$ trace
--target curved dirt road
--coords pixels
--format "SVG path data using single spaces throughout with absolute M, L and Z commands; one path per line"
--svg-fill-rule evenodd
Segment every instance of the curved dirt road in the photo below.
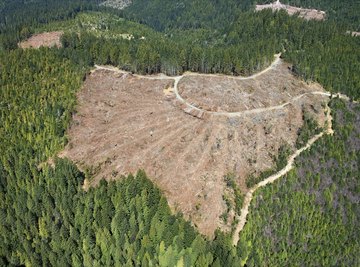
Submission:
M 299 149 L 292 154 L 288 160 L 287 165 L 283 169 L 260 182 L 254 186 L 249 190 L 245 196 L 243 207 L 242 207 L 240 216 L 237 217 L 238 221 L 239 221 L 234 233 L 233 238 L 233 245 L 236 246 L 239 240 L 239 234 L 244 227 L 246 223 L 250 205 L 254 192 L 261 187 L 263 187 L 275 181 L 285 175 L 291 170 L 293 169 L 295 159 L 304 151 L 308 149 L 320 138 L 325 134 L 333 134 L 332 123 L 332 118 L 330 114 L 330 109 L 331 108 L 327 107 L 327 129 L 324 131 L 316 135 L 309 140 L 305 146 Z

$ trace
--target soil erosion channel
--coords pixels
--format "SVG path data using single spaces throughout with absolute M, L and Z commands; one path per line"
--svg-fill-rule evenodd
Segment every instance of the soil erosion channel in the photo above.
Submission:
M 98 66 L 88 77 L 78 95 L 78 108 L 68 133 L 69 143 L 65 149 L 59 156 L 68 157 L 77 163 L 80 168 L 90 170 L 93 175 L 92 181 L 87 181 L 86 186 L 94 186 L 102 179 L 117 179 L 122 175 L 135 172 L 140 168 L 145 169 L 151 180 L 163 190 L 173 210 L 181 212 L 196 225 L 201 233 L 212 236 L 217 227 L 230 231 L 231 224 L 236 217 L 232 207 L 229 212 L 223 196 L 233 197 L 224 180 L 224 176 L 229 173 L 234 174 L 238 185 L 244 194 L 254 190 L 246 187 L 245 179 L 250 175 L 256 175 L 272 167 L 280 146 L 287 144 L 294 150 L 298 131 L 302 126 L 304 112 L 313 117 L 320 125 L 324 125 L 326 118 L 324 110 L 330 95 L 317 84 L 308 84 L 294 77 L 289 70 L 288 65 L 277 55 L 273 63 L 264 71 L 249 77 L 238 77 L 189 73 L 176 77 L 161 75 L 144 76 L 131 74 L 112 67 Z M 222 215 L 227 211 L 227 221 Z

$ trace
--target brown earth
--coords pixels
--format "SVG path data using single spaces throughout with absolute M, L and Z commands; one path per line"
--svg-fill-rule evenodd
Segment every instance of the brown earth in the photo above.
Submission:
M 290 15 L 299 14 L 299 17 L 303 18 L 307 20 L 324 20 L 327 14 L 323 11 L 314 9 L 309 9 L 301 8 L 283 4 L 278 1 L 275 2 L 270 4 L 260 5 L 256 5 L 256 11 L 260 11 L 264 9 L 272 9 L 273 11 L 284 10 Z
M 121 10 L 125 8 L 130 5 L 131 5 L 132 1 L 133 0 L 108 0 L 100 4 L 101 5 L 110 7 Z
M 41 46 L 48 47 L 52 47 L 56 46 L 57 47 L 61 47 L 61 44 L 60 39 L 64 32 L 60 31 L 55 31 L 53 32 L 47 32 L 33 35 L 28 39 L 20 43 L 19 42 L 19 47 L 24 48 L 22 49 L 29 48 L 40 48 Z
M 212 111 L 241 112 L 247 110 L 259 109 L 281 105 L 290 101 L 297 96 L 315 91 L 321 91 L 322 89 L 318 84 L 307 84 L 291 75 L 288 64 L 282 63 L 271 69 L 255 79 L 239 78 L 228 76 L 208 76 L 210 75 L 196 76 L 190 75 L 183 78 L 180 82 L 178 86 L 179 93 L 187 102 L 191 103 L 195 106 L 205 110 Z
M 246 177 L 250 174 L 257 174 L 273 166 L 273 158 L 281 145 L 288 144 L 294 148 L 298 130 L 303 124 L 303 111 L 310 112 L 321 124 L 325 118 L 321 103 L 325 101 L 324 95 L 309 94 L 293 99 L 304 92 L 323 91 L 319 85 L 309 85 L 293 77 L 284 63 L 281 62 L 264 74 L 248 79 L 190 74 L 175 78 L 179 85 L 179 92 L 189 102 L 208 110 L 215 110 L 245 112 L 231 115 L 204 111 L 202 116 L 196 116 L 191 112 L 187 112 L 187 105 L 179 100 L 174 93 L 174 78 L 163 76 L 139 76 L 115 70 L 99 69 L 90 74 L 78 95 L 78 109 L 68 133 L 69 143 L 66 148 L 59 156 L 72 158 L 83 170 L 91 166 L 94 176 L 89 184 L 96 185 L 100 179 L 118 179 L 121 174 L 134 173 L 140 168 L 145 169 L 151 180 L 162 189 L 174 211 L 180 211 L 197 226 L 201 233 L 212 236 L 217 227 L 228 230 L 233 218 L 229 218 L 228 226 L 224 224 L 219 217 L 227 208 L 222 196 L 226 190 L 223 177 L 230 172 L 236 175 L 238 185 L 245 194 L 248 190 L 245 184 Z M 278 105 L 287 101 L 286 105 L 273 109 L 272 105 Z M 246 113 L 255 108 L 256 112 Z

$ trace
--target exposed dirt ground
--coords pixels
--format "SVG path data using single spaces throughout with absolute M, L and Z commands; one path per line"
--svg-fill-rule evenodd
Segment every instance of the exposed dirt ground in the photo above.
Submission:
M 356 37 L 360 36 L 360 32 L 354 32 L 356 31 L 350 32 L 352 31 L 348 31 L 345 33 L 350 34 L 355 37 Z
M 230 172 L 235 174 L 241 190 L 246 194 L 245 178 L 250 174 L 256 174 L 273 166 L 273 157 L 285 142 L 294 148 L 298 130 L 303 124 L 302 116 L 304 111 L 309 112 L 321 123 L 326 119 L 321 104 L 327 100 L 321 95 L 306 95 L 294 99 L 295 96 L 312 91 L 323 91 L 319 85 L 309 85 L 294 78 L 284 63 L 281 62 L 267 72 L 249 79 L 188 74 L 183 77 L 175 78 L 179 93 L 191 103 L 193 102 L 205 109 L 203 116 L 196 116 L 191 112 L 187 112 L 187 106 L 177 98 L 174 92 L 174 78 L 163 76 L 148 76 L 144 77 L 104 68 L 91 72 L 78 95 L 78 109 L 68 134 L 70 142 L 60 156 L 72 159 L 83 169 L 93 165 L 94 179 L 88 184 L 96 185 L 100 179 L 117 179 L 121 174 L 134 173 L 140 168 L 144 169 L 150 177 L 164 192 L 172 209 L 183 212 L 197 226 L 201 233 L 212 236 L 215 229 L 219 226 L 225 230 L 230 228 L 222 223 L 219 216 L 227 209 L 222 197 L 225 187 L 223 176 Z M 210 113 L 206 110 L 245 111 L 234 116 Z M 245 112 L 258 107 L 264 108 L 255 114 Z M 289 104 L 273 110 L 271 105 L 278 105 L 284 102 Z
M 101 5 L 110 7 L 121 10 L 125 8 L 130 5 L 131 5 L 132 1 L 133 0 L 108 0 L 100 4 Z
M 61 31 L 56 31 L 54 32 L 47 32 L 33 35 L 28 39 L 20 43 L 19 42 L 19 47 L 24 48 L 22 49 L 29 48 L 38 48 L 42 46 L 47 47 L 51 47 L 55 46 L 57 47 L 61 47 L 60 37 L 62 36 L 63 32 Z
M 295 97 L 309 92 L 322 90 L 320 86 L 315 84 L 308 85 L 290 74 L 286 64 L 282 63 L 255 79 L 244 79 L 228 76 L 221 77 L 195 76 L 188 76 L 183 78 L 178 85 L 181 96 L 187 101 L 202 109 L 210 111 L 216 111 L 237 112 L 281 105 L 288 102 Z
M 324 20 L 326 15 L 327 14 L 323 11 L 314 9 L 309 9 L 301 8 L 283 4 L 278 1 L 275 2 L 270 4 L 260 5 L 256 5 L 256 11 L 260 11 L 264 9 L 272 9 L 273 11 L 277 11 L 282 9 L 286 11 L 289 15 L 299 14 L 299 17 L 303 18 L 307 20 L 313 20 L 311 19 L 318 20 Z

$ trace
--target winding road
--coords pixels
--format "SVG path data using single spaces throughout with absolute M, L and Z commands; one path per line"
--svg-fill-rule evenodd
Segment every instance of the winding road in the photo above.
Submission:
M 305 146 L 295 151 L 289 158 L 286 166 L 278 172 L 274 174 L 262 181 L 257 184 L 250 189 L 245 196 L 243 207 L 242 207 L 240 216 L 237 217 L 238 221 L 238 224 L 234 232 L 233 237 L 233 245 L 236 246 L 239 240 L 239 234 L 244 227 L 246 223 L 250 205 L 253 198 L 253 195 L 256 190 L 269 184 L 272 183 L 288 173 L 289 171 L 293 169 L 295 159 L 304 151 L 308 149 L 320 138 L 325 134 L 333 134 L 334 132 L 332 128 L 332 118 L 330 113 L 330 109 L 331 108 L 327 107 L 327 129 L 324 131 L 316 135 L 309 140 Z

